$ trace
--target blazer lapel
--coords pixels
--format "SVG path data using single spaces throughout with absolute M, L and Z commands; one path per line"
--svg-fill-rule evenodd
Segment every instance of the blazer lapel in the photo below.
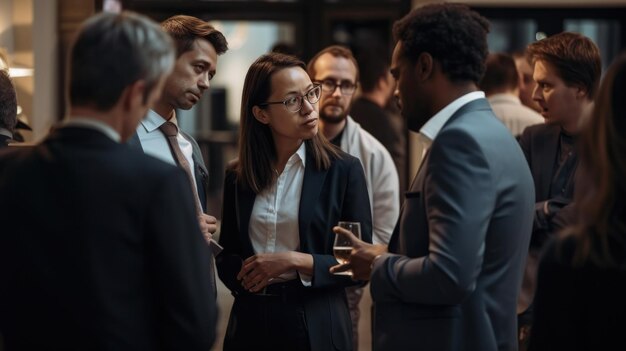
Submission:
M 237 184 L 236 198 L 237 202 L 235 206 L 237 212 L 238 230 L 240 237 L 240 241 L 246 245 L 250 255 L 253 254 L 253 250 L 248 231 L 251 214 L 255 200 L 256 194 L 249 189 L 243 189 Z
M 301 246 L 300 250 L 305 250 L 308 246 L 308 231 L 312 218 L 317 203 L 327 174 L 327 170 L 317 170 L 314 164 L 313 158 L 308 153 L 307 158 L 308 165 L 305 166 L 305 170 L 299 207 L 299 234 Z

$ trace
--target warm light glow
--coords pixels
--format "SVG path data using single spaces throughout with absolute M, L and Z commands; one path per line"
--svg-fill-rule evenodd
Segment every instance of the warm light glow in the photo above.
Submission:
M 28 68 L 20 68 L 13 67 L 9 68 L 9 74 L 11 78 L 24 77 L 28 77 L 33 76 L 34 69 Z

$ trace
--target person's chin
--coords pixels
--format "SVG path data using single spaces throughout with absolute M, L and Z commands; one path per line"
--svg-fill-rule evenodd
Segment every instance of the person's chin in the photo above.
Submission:
M 178 101 L 178 106 L 175 106 L 179 109 L 184 110 L 188 110 L 192 108 L 195 104 L 195 103 L 189 100 Z
M 347 115 L 343 114 L 338 114 L 340 115 L 334 114 L 320 114 L 320 118 L 323 122 L 327 123 L 336 124 L 340 123 L 345 119 Z

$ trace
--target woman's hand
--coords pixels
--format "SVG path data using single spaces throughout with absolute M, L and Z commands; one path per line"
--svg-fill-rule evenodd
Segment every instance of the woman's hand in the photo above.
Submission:
M 291 251 L 286 252 L 258 254 L 250 257 L 244 261 L 241 271 L 237 274 L 237 279 L 241 281 L 242 286 L 247 290 L 254 293 L 258 292 L 268 285 L 269 281 L 291 270 L 297 270 L 305 274 L 312 274 L 313 268 L 313 260 L 312 255 Z

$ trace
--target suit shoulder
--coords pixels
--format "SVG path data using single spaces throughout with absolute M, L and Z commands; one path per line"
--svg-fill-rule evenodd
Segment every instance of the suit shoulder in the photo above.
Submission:
M 125 159 L 128 166 L 137 174 L 144 176 L 162 174 L 167 174 L 176 173 L 179 168 L 147 154 L 142 151 L 127 145 L 119 145 L 122 147 L 118 151 L 119 155 L 111 155 L 121 160 Z

